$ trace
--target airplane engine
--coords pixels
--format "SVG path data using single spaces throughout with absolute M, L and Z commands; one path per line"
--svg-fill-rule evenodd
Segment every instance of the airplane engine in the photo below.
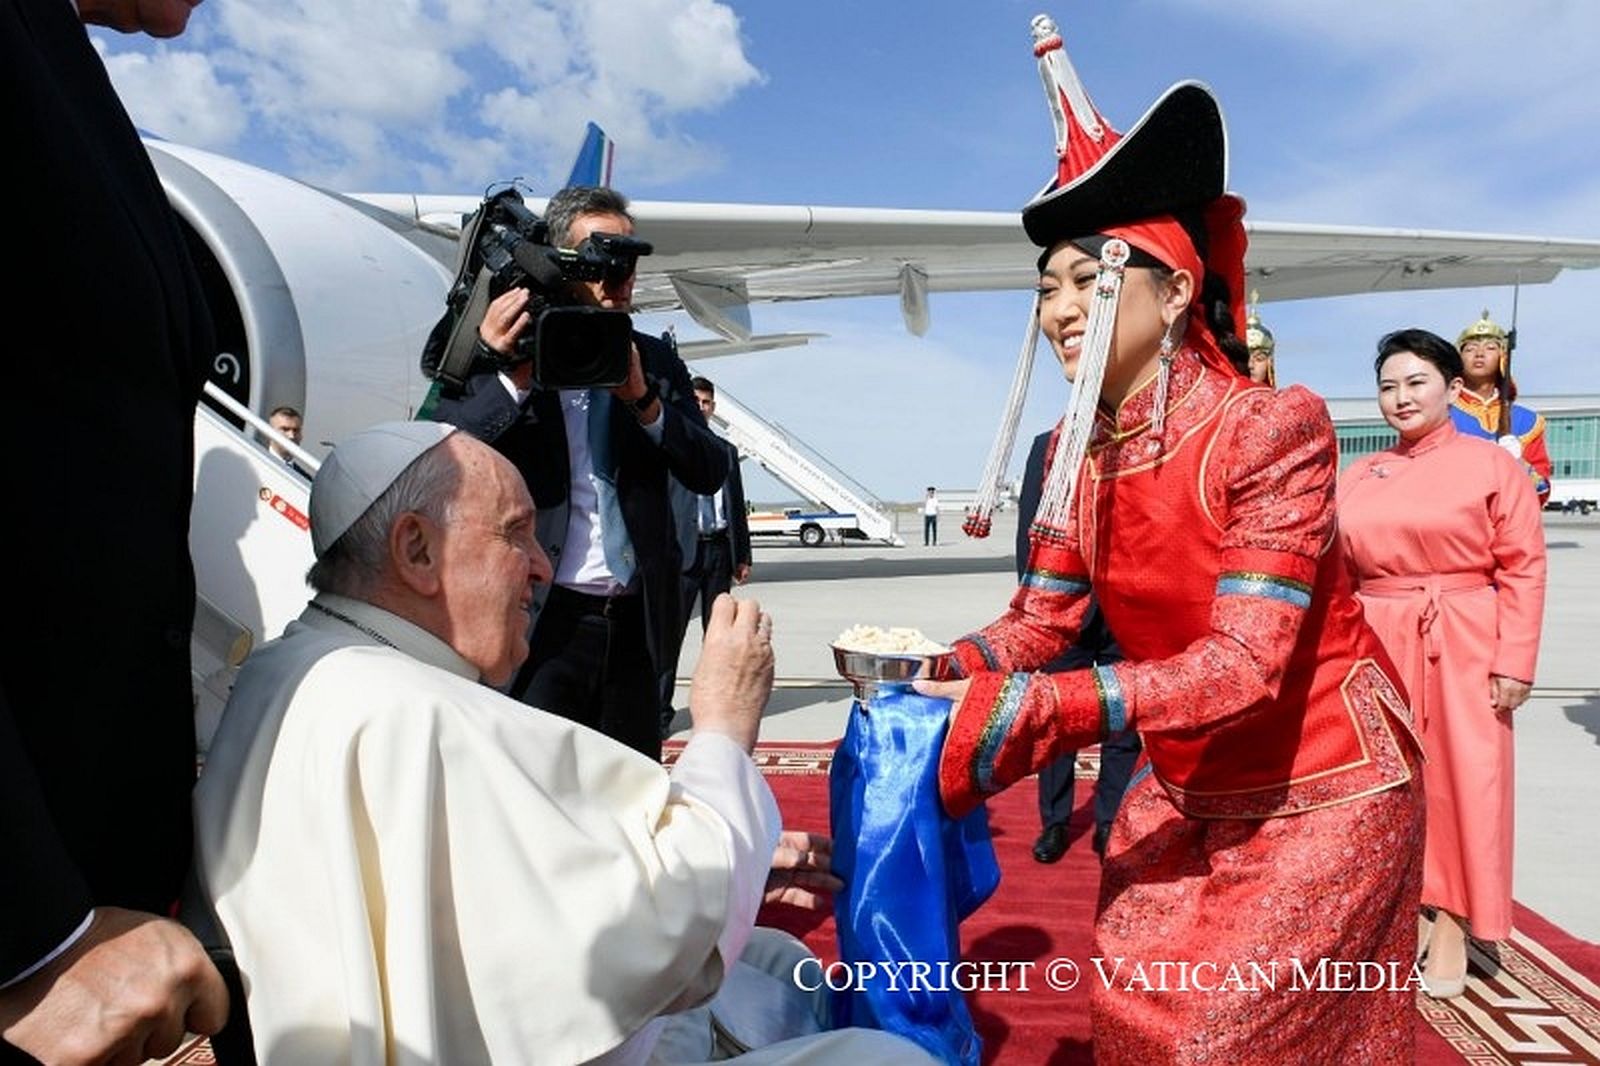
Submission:
M 417 362 L 426 336 L 444 310 L 443 296 L 453 276 L 455 242 L 450 236 L 379 208 L 211 153 L 147 138 L 146 144 L 166 192 L 182 221 L 216 321 L 220 353 L 210 369 L 210 380 L 263 417 L 280 404 L 293 406 L 305 413 L 306 448 L 320 455 L 330 443 L 372 422 L 411 417 L 426 395 L 428 382 L 421 376 Z

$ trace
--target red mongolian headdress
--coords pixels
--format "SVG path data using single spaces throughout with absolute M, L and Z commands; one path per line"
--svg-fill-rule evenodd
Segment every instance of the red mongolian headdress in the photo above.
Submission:
M 1032 22 L 1033 46 L 1055 127 L 1057 165 L 1048 184 L 1021 211 L 1024 229 L 1035 244 L 1048 250 L 1061 242 L 1096 236 L 1107 237 L 1099 287 L 1110 287 L 1112 298 L 1098 325 L 1103 347 L 1108 344 L 1128 245 L 1171 267 L 1188 271 L 1194 279 L 1195 301 L 1191 320 L 1208 320 L 1200 303 L 1204 279 L 1209 273 L 1225 282 L 1235 335 L 1245 335 L 1243 200 L 1226 192 L 1226 130 L 1217 100 L 1207 86 L 1190 80 L 1171 87 L 1125 134 L 1113 129 L 1094 105 L 1065 52 L 1062 36 L 1050 16 L 1038 15 Z M 1037 328 L 1030 328 L 1001 428 L 980 488 L 978 510 L 965 528 L 971 535 L 987 535 L 991 510 L 1007 465 L 1031 367 Z M 1097 400 L 1104 353 L 1098 366 L 1081 355 L 1073 403 L 1063 423 L 1059 458 L 1081 451 Z M 1205 329 L 1193 324 L 1184 342 L 1220 372 L 1238 373 Z M 1046 488 L 1043 512 L 1062 509 L 1072 473 L 1059 469 Z

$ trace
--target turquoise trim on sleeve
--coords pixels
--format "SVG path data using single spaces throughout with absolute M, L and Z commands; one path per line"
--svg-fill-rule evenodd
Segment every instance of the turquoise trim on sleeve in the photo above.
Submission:
M 979 634 L 973 633 L 967 638 L 976 647 L 983 659 L 985 667 L 990 670 L 998 670 L 1000 666 L 999 660 L 989 643 Z
M 1219 576 L 1216 586 L 1216 595 L 1247 595 L 1274 599 L 1302 609 L 1309 608 L 1311 601 L 1311 587 L 1303 582 L 1275 575 L 1260 573 L 1229 572 Z
M 1091 583 L 1087 578 L 1079 575 L 1069 575 L 1041 569 L 1025 571 L 1020 582 L 1023 587 L 1068 595 L 1085 595 L 1091 591 Z
M 1122 686 L 1113 668 L 1108 665 L 1099 665 L 1092 668 L 1097 695 L 1100 703 L 1102 736 L 1107 736 L 1124 731 L 1127 727 L 1127 706 Z
M 995 762 L 1018 717 L 1027 685 L 1027 674 L 1012 674 L 1006 678 L 980 732 L 974 764 L 973 777 L 979 791 L 987 796 L 999 790 L 994 781 Z

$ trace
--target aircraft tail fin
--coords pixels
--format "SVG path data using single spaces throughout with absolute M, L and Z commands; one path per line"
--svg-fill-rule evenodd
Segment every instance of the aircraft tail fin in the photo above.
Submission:
M 609 186 L 614 155 L 614 143 L 594 122 L 588 122 L 584 140 L 567 181 L 567 185 Z

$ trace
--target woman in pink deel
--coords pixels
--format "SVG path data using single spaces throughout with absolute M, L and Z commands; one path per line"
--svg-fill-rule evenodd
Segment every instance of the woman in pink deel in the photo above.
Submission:
M 1462 358 L 1448 341 L 1422 329 L 1392 333 L 1380 340 L 1376 365 L 1380 409 L 1401 440 L 1394 448 L 1355 461 L 1341 476 L 1338 488 L 1339 529 L 1367 617 L 1403 674 L 1427 758 L 1424 769 L 1427 821 L 1422 903 L 1438 910 L 1426 947 L 1425 984 L 1435 998 L 1461 995 L 1467 973 L 1466 931 L 1483 940 L 1503 940 L 1511 931 L 1513 808 L 1512 712 L 1527 699 L 1534 675 L 1546 579 L 1546 555 L 1537 496 L 1520 463 L 1496 444 L 1458 433 L 1448 411 L 1463 382 Z

